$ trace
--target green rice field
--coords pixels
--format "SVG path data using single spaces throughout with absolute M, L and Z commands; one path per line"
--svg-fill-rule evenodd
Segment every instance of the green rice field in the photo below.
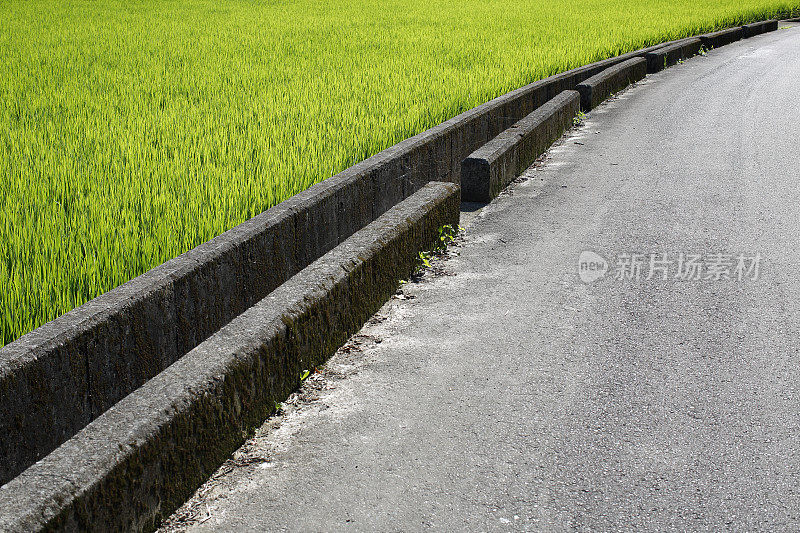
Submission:
M 286 1 L 232 0 L 92 0 L 0 0 L 0 312 L 0 346 L 98 295 L 211 238 L 300 191 L 385 148 L 505 92 L 557 72 L 651 44 L 758 19 L 800 13 L 800 0 L 290 0 Z

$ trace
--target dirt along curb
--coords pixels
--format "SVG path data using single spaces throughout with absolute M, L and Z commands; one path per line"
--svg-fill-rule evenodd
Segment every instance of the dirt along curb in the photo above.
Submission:
M 89 530 L 149 530 L 187 498 L 244 440 L 243 429 L 257 426 L 300 382 L 302 372 L 322 363 L 394 293 L 399 280 L 410 276 L 418 262 L 417 251 L 436 246 L 441 226 L 458 224 L 460 196 L 457 184 L 431 183 L 318 260 L 87 426 L 74 437 L 0 489 L 0 531 L 28 531 L 44 529 Z

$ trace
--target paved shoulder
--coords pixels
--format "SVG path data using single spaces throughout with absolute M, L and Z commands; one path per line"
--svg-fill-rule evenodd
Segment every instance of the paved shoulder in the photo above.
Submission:
M 800 262 L 800 166 L 800 25 L 719 49 L 655 75 L 590 114 L 585 124 L 550 154 L 548 161 L 474 219 L 457 254 L 438 265 L 439 275 L 409 286 L 330 364 L 328 372 L 305 389 L 314 397 L 273 426 L 265 426 L 184 512 L 194 515 L 190 528 L 219 530 L 547 529 L 797 529 L 800 525 L 800 352 Z

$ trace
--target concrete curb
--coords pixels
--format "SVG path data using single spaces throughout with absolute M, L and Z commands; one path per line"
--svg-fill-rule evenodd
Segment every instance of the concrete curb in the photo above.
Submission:
M 387 149 L 314 186 L 200 246 L 95 299 L 0 349 L 0 458 L 0 486 L 67 441 L 122 400 L 205 341 L 300 272 L 431 181 L 459 182 L 462 161 L 478 148 L 561 93 L 610 68 L 677 42 L 646 48 L 561 73 L 510 92 Z
M 579 84 L 575 87 L 581 95 L 581 108 L 586 111 L 591 110 L 611 95 L 644 78 L 647 73 L 647 61 L 643 58 L 633 58 L 611 67 Z
M 557 140 L 563 132 L 570 128 L 580 108 L 580 95 L 575 91 L 564 91 L 503 132 L 467 157 L 462 164 L 461 179 L 463 201 L 487 203 L 497 196 L 506 185 L 515 179 Z
M 671 44 L 664 43 L 561 73 L 512 91 L 387 149 L 314 186 L 200 246 L 100 296 L 0 349 L 0 458 L 0 486 L 58 446 L 90 422 L 306 266 L 431 180 L 459 182 L 462 162 L 469 154 L 552 98 L 612 66 Z
M 680 61 L 697 55 L 702 45 L 702 41 L 698 38 L 692 38 L 667 46 L 646 54 L 647 68 L 648 73 L 655 73 L 675 64 Z
M 200 246 L 75 309 L 0 349 L 0 458 L 0 486 L 71 437 L 75 433 L 305 267 L 430 181 L 459 182 L 462 162 L 472 152 L 558 94 L 609 67 L 661 47 L 664 43 L 567 71 L 507 93 L 383 151 L 310 188 Z
M 748 38 L 765 33 L 778 30 L 778 20 L 767 20 L 742 26 L 743 33 L 742 38 Z
M 4 483 L 75 434 L 80 429 L 302 269 L 431 180 L 459 182 L 462 161 L 475 150 L 556 95 L 608 67 L 658 48 L 662 44 L 584 66 L 523 86 L 385 150 L 312 187 L 202 245 L 102 295 L 0 349 L 0 456 L 7 458 L 0 465 L 0 484 Z
M 700 36 L 703 46 L 707 49 L 717 48 L 742 39 L 743 35 L 743 31 L 741 27 L 737 27 L 728 29 L 706 34 Z
M 147 383 L 112 407 L 67 442 L 0 489 L 0 531 L 29 531 L 42 529 L 103 530 L 153 529 L 160 519 L 179 506 L 243 441 L 242 428 L 256 426 L 299 382 L 300 373 L 322 363 L 394 293 L 398 280 L 411 275 L 417 263 L 417 250 L 432 248 L 438 241 L 438 228 L 446 224 L 457 224 L 460 210 L 459 187 L 453 184 L 431 183 L 292 278 Z

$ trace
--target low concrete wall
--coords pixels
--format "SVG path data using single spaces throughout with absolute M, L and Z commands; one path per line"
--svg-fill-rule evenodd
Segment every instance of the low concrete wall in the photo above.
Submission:
M 570 127 L 580 108 L 580 95 L 575 91 L 564 91 L 497 136 L 464 160 L 461 174 L 462 200 L 474 202 L 488 202 L 495 198 L 506 185 L 515 179 L 557 140 Z
M 743 32 L 742 37 L 744 38 L 748 38 L 765 33 L 778 30 L 778 20 L 768 20 L 745 25 L 741 27 Z
M 577 85 L 576 88 L 581 96 L 581 108 L 587 111 L 591 110 L 611 95 L 644 78 L 647 73 L 647 61 L 643 58 L 633 58 L 609 68 Z
M 646 54 L 647 68 L 648 73 L 655 73 L 675 64 L 680 61 L 697 55 L 702 45 L 702 41 L 698 38 L 692 38 L 667 46 Z
M 438 227 L 459 222 L 460 200 L 458 185 L 433 182 L 319 259 L 87 426 L 74 437 L 0 489 L 0 531 L 31 531 L 47 528 L 71 530 L 110 530 L 153 529 L 158 521 L 180 505 L 243 441 L 242 429 L 260 424 L 266 415 L 298 385 L 301 372 L 322 363 L 394 293 L 398 280 L 409 276 L 416 266 L 418 250 L 432 248 L 438 241 Z
M 0 472 L 0 486 L 55 449 L 97 417 L 324 254 L 432 180 L 459 182 L 462 161 L 472 152 L 552 98 L 608 68 L 657 49 L 663 44 L 577 68 L 527 85 L 466 112 L 355 165 L 200 246 L 95 299 L 0 349 Z
M 430 181 L 459 182 L 462 161 L 475 150 L 561 92 L 611 66 L 659 47 L 655 46 L 567 71 L 512 91 L 385 150 L 312 187 L 202 245 L 89 302 L 0 349 L 0 458 L 0 484 L 7 482 L 179 358 L 303 268 Z
M 409 187 L 389 192 L 389 184 L 365 164 L 357 170 L 344 173 L 302 193 L 206 243 L 85 304 L 12 343 L 0 350 L 0 455 L 6 459 L 0 463 L 0 485 L 60 444 L 111 406 L 166 367 L 353 232 L 411 192 Z
M 717 48 L 742 39 L 743 35 L 743 31 L 741 27 L 737 27 L 702 35 L 698 38 L 700 38 L 705 48 L 708 49 Z

